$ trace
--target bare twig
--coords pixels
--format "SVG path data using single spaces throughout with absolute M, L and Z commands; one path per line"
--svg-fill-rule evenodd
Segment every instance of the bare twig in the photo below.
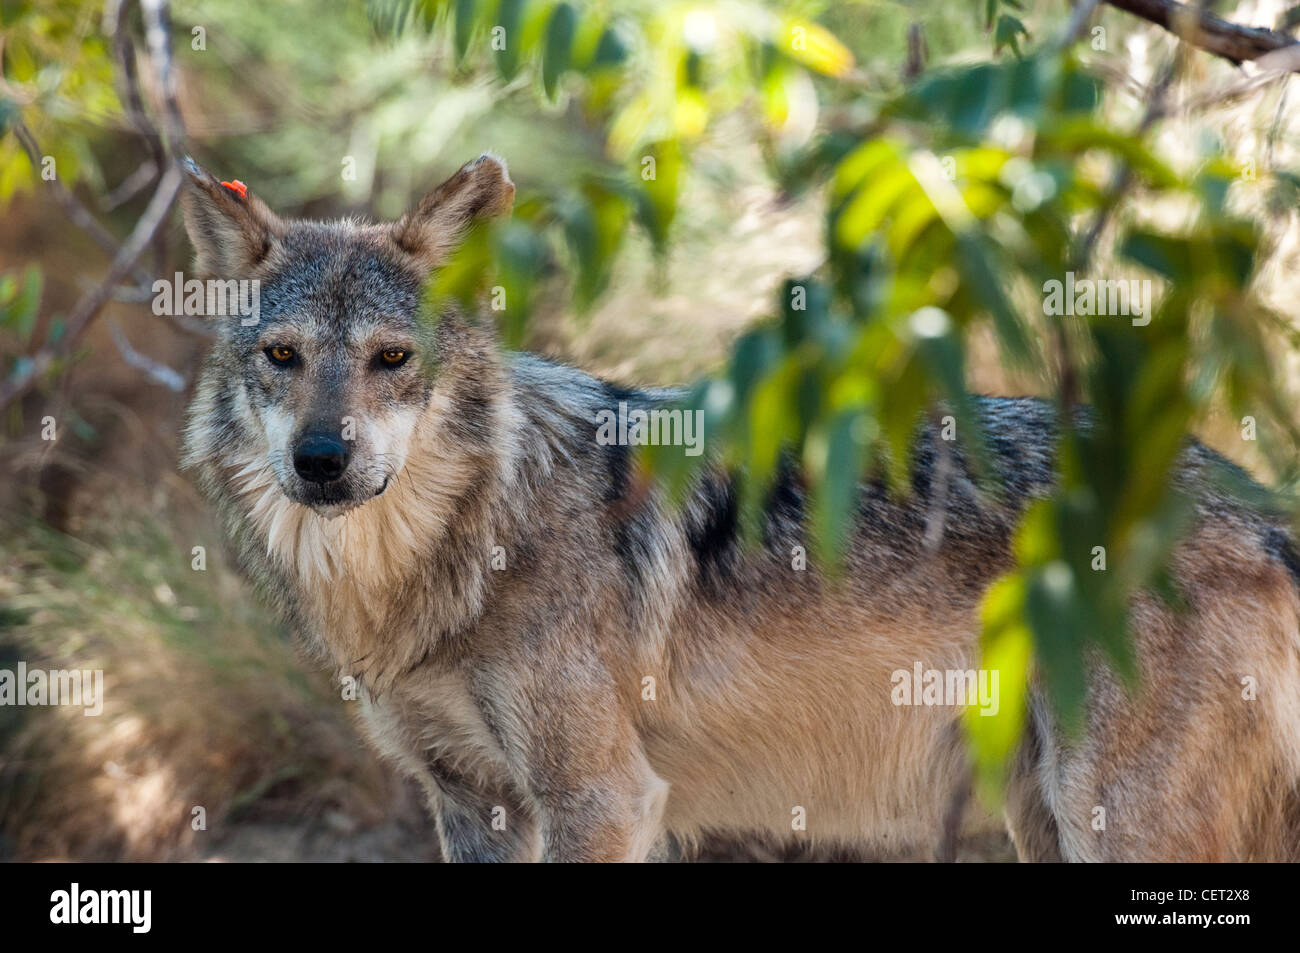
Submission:
M 135 47 L 123 22 L 126 0 L 111 0 L 106 4 L 103 24 L 104 32 L 110 37 L 117 56 L 122 78 L 122 98 L 130 123 L 144 139 L 154 168 L 159 171 L 164 163 L 165 153 L 161 136 L 149 117 L 143 103 L 136 64 Z
M 1210 91 L 1203 92 L 1178 103 L 1163 103 L 1156 118 L 1175 113 L 1188 113 L 1227 106 L 1268 86 L 1285 82 L 1295 71 L 1300 70 L 1300 43 L 1266 55 L 1255 61 L 1256 73 Z M 1110 82 L 1121 85 L 1138 101 L 1148 103 L 1152 101 L 1154 88 L 1141 83 L 1120 67 L 1101 59 L 1088 62 L 1089 69 L 1107 78 Z
M 109 324 L 112 335 L 119 352 L 128 365 L 144 372 L 156 382 L 175 392 L 183 392 L 186 386 L 186 379 L 177 371 L 136 350 L 115 320 L 110 320 Z
M 156 178 L 159 173 L 160 166 L 152 159 L 146 159 L 137 169 L 128 176 L 114 189 L 101 200 L 101 207 L 106 211 L 110 211 L 130 200 L 150 185 Z
M 1266 164 L 1268 168 L 1272 169 L 1274 165 L 1274 149 L 1280 132 L 1281 122 L 1287 105 L 1290 87 L 1289 82 L 1289 77 L 1282 79 L 1280 95 L 1273 120 L 1271 124 L 1267 139 L 1266 158 Z
M 1148 102 L 1148 87 L 1129 73 L 1126 69 L 1103 58 L 1088 61 L 1088 69 L 1102 77 L 1112 84 L 1124 87 L 1126 91 L 1136 100 L 1140 102 Z
M 57 361 L 71 355 L 86 331 L 108 303 L 122 293 L 122 281 L 132 274 L 137 288 L 153 285 L 148 273 L 136 265 L 161 232 L 162 225 L 181 188 L 183 176 L 173 156 L 185 146 L 185 132 L 176 95 L 176 83 L 171 61 L 169 10 L 166 0 L 138 0 L 145 22 L 147 51 L 163 102 L 165 132 L 160 134 L 149 118 L 143 104 L 133 49 L 122 21 L 126 0 L 109 0 L 103 22 L 117 50 L 124 80 L 124 100 L 133 125 L 146 141 L 152 154 L 149 163 L 162 172 L 150 201 L 125 242 L 119 246 L 113 235 L 60 183 L 54 182 L 56 199 L 71 218 L 114 257 L 107 274 L 94 288 L 82 295 L 66 319 L 63 334 L 20 365 L 0 387 L 0 409 L 30 391 Z M 134 350 L 115 326 L 113 335 L 126 360 L 169 386 L 175 385 L 180 375 Z M 15 128 L 34 167 L 39 166 L 40 151 L 29 130 L 20 123 Z
M 1203 93 L 1180 104 L 1164 107 L 1162 115 L 1176 111 L 1185 113 L 1196 112 L 1203 109 L 1228 106 L 1240 99 L 1291 75 L 1290 71 L 1270 71 L 1245 78 L 1233 84 L 1214 91 Z
M 162 100 L 163 147 L 168 159 L 175 160 L 188 153 L 187 137 L 178 102 L 176 77 L 172 64 L 170 10 L 167 0 L 138 0 L 144 20 L 146 49 Z M 162 268 L 167 259 L 165 234 L 159 234 L 155 244 L 155 267 Z
M 1126 161 L 1116 171 L 1105 199 L 1072 257 L 1070 270 L 1079 273 L 1086 272 L 1098 241 L 1132 182 L 1134 170 Z M 1073 408 L 1081 399 L 1078 371 L 1074 362 L 1068 332 L 1063 322 L 1053 322 L 1053 341 L 1056 351 L 1060 375 L 1059 393 L 1063 423 L 1069 424 L 1072 420 Z M 1165 96 L 1186 59 L 1186 45 L 1179 45 L 1172 59 L 1150 94 L 1147 109 L 1135 133 L 1140 138 L 1163 114 Z
M 1270 29 L 1244 26 L 1230 22 L 1207 11 L 1203 8 L 1171 0 L 1105 0 L 1109 5 L 1130 13 L 1173 32 L 1186 42 L 1223 58 L 1235 64 L 1258 59 L 1277 50 L 1298 45 L 1294 38 Z M 1300 72 L 1300 64 L 1289 69 Z
M 922 23 L 914 21 L 909 25 L 907 35 L 907 56 L 902 75 L 904 80 L 914 79 L 924 71 L 928 53 Z
M 1117 171 L 1109 189 L 1107 198 L 1100 209 L 1079 248 L 1073 264 L 1073 270 L 1078 271 L 1086 270 L 1098 240 L 1131 182 L 1133 171 L 1131 165 L 1124 163 Z M 1161 77 L 1150 92 L 1147 108 L 1135 132 L 1137 138 L 1143 136 L 1164 114 L 1164 100 L 1169 88 L 1180 71 L 1185 60 L 1185 47 L 1180 46 Z
M 145 211 L 121 248 L 107 274 L 95 289 L 82 297 L 67 318 L 64 333 L 57 342 L 42 349 L 0 386 L 0 408 L 5 407 L 32 388 L 56 361 L 70 354 L 89 326 L 112 297 L 114 290 L 134 267 L 162 225 L 179 192 L 183 179 L 178 167 L 174 164 L 168 166 Z
M 123 249 L 116 238 L 73 194 L 56 179 L 48 183 L 56 201 L 73 223 L 87 232 L 104 251 L 115 258 Z M 115 300 L 142 302 L 152 300 L 153 276 L 142 267 L 131 268 L 132 285 L 120 285 L 112 290 L 111 297 Z M 34 137 L 25 124 L 19 122 L 14 125 L 14 131 L 34 167 L 39 167 L 41 151 Z M 214 337 L 211 326 L 183 315 L 171 315 L 172 320 L 187 331 L 206 337 Z M 136 178 L 142 170 L 138 170 L 131 178 Z
M 1074 6 L 1071 17 L 1062 36 L 1062 45 L 1067 45 L 1076 41 L 1082 34 L 1094 12 L 1099 5 L 1100 0 L 1080 0 Z
M 185 130 L 178 104 L 175 75 L 172 63 L 170 40 L 170 13 L 166 0 L 139 0 L 145 24 L 146 46 L 151 64 L 158 81 L 164 107 L 164 146 L 172 157 L 184 154 Z
M 107 254 L 116 255 L 120 249 L 116 238 L 57 178 L 48 182 L 51 193 L 70 220 L 89 235 Z M 28 157 L 34 171 L 38 175 L 42 160 L 42 153 L 33 135 L 23 122 L 19 121 L 13 125 L 14 132 Z M 137 280 L 148 281 L 148 275 L 142 271 L 137 274 Z

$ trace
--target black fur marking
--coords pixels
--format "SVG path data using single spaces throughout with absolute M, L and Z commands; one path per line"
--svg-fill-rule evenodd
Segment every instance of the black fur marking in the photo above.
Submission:
M 762 537 L 764 546 L 770 550 L 781 550 L 781 556 L 793 545 L 802 544 L 806 517 L 806 492 L 794 463 L 786 458 L 779 467 L 776 479 L 770 491 L 765 510 Z
M 642 508 L 632 515 L 618 520 L 613 529 L 613 546 L 634 595 L 640 594 L 645 588 L 645 572 L 653 564 L 655 524 L 653 518 Z
M 738 554 L 739 507 L 733 480 L 717 476 L 709 476 L 701 484 L 698 503 L 702 510 L 688 515 L 686 531 L 688 541 L 695 555 L 699 572 L 699 581 L 704 589 L 715 589 L 733 576 Z
M 655 523 L 642 506 L 637 505 L 630 510 L 624 507 L 614 507 L 613 548 L 634 595 L 644 591 L 646 570 L 653 562 Z M 626 500 L 632 488 L 633 467 L 635 448 L 627 445 L 607 444 L 596 446 L 602 458 L 607 479 L 603 502 L 613 505 Z M 647 394 L 601 380 L 603 409 L 616 410 L 621 402 L 625 402 L 629 409 L 654 407 L 654 402 Z M 594 443 L 598 425 L 592 420 L 592 438 Z
M 1295 585 L 1300 589 L 1300 558 L 1290 537 L 1281 529 L 1275 527 L 1268 530 L 1264 542 L 1265 548 L 1269 555 L 1281 562 L 1289 572 Z
M 613 503 L 623 499 L 629 491 L 631 482 L 633 448 L 626 445 L 608 444 L 598 447 L 603 454 L 608 483 L 604 498 L 605 503 Z M 620 403 L 626 403 L 629 412 L 634 409 L 650 409 L 656 404 L 648 395 L 636 390 L 622 387 L 606 381 L 601 381 L 603 392 L 604 409 L 617 411 Z M 593 444 L 598 427 L 594 419 L 591 423 Z
M 604 503 L 616 503 L 625 497 L 629 489 L 631 474 L 631 460 L 632 448 L 623 445 L 611 444 L 600 447 L 604 460 L 608 483 L 604 496 Z

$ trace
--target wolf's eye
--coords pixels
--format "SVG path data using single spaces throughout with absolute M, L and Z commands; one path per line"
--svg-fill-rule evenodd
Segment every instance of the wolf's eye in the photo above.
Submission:
M 400 366 L 406 362 L 409 356 L 409 352 L 402 349 L 387 349 L 380 352 L 378 356 L 378 363 L 385 367 L 394 368 Z
M 293 363 L 296 357 L 296 353 L 291 347 L 277 345 L 266 348 L 264 352 L 272 363 L 278 366 L 288 366 Z

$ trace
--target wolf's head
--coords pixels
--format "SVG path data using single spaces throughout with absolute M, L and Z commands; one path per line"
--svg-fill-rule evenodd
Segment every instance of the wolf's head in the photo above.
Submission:
M 228 377 L 220 393 L 207 396 L 209 402 L 225 402 L 230 433 L 206 432 L 208 442 L 249 436 L 250 429 L 284 496 L 325 516 L 337 516 L 382 494 L 404 467 L 415 431 L 431 400 L 439 367 L 458 342 L 449 339 L 445 321 L 433 324 L 419 319 L 423 281 L 445 259 L 475 220 L 509 212 L 515 191 L 503 162 L 486 154 L 463 167 L 394 224 L 283 220 L 240 185 L 229 186 L 187 160 L 188 186 L 183 197 L 186 228 L 196 249 L 196 267 L 202 278 L 257 282 L 256 313 L 221 319 L 211 365 Z

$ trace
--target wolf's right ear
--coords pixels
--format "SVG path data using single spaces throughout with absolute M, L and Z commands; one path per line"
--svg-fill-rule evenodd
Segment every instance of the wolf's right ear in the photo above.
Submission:
M 216 277 L 237 277 L 264 261 L 286 230 L 284 222 L 239 182 L 223 183 L 186 156 L 181 163 L 187 182 L 182 194 L 182 204 L 186 229 L 196 252 L 195 268 L 200 274 Z
M 391 237 L 398 247 L 429 269 L 442 264 L 464 235 L 466 229 L 476 221 L 509 213 L 513 204 L 515 189 L 503 160 L 488 152 L 465 164 L 452 176 L 423 198 L 420 203 L 392 226 Z

